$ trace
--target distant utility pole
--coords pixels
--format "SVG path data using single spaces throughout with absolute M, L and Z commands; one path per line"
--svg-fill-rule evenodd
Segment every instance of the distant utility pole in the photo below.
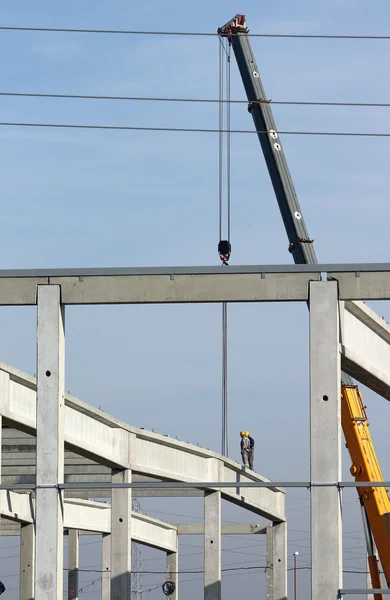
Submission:
M 294 561 L 294 600 L 297 600 L 297 557 L 299 554 L 300 553 L 296 551 L 293 553 Z

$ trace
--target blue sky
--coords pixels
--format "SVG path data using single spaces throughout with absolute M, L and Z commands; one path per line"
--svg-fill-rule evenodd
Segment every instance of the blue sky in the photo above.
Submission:
M 183 265 L 218 264 L 218 139 L 214 134 L 60 130 L 0 127 L 0 171 L 2 198 L 0 250 L 1 268 Z M 220 450 L 220 369 L 221 311 L 219 306 L 196 306 L 68 308 L 67 313 L 67 386 L 71 393 L 130 423 Z M 218 97 L 218 41 L 213 38 L 0 32 L 0 91 L 212 98 Z M 231 457 L 238 459 L 238 431 L 249 427 L 257 442 L 257 470 L 270 478 L 307 479 L 308 470 L 308 317 L 305 305 L 237 305 L 229 307 L 229 442 Z M 300 136 L 283 136 L 282 141 L 309 232 L 313 239 L 320 262 L 371 262 L 388 260 L 388 165 L 389 139 Z M 357 0 L 255 4 L 199 0 L 195 3 L 163 2 L 66 2 L 2 0 L 0 24 L 13 26 L 213 32 L 239 11 L 246 14 L 251 31 L 268 33 L 388 34 L 389 4 L 378 0 L 373 11 Z M 267 95 L 274 100 L 388 102 L 390 41 L 305 40 L 254 38 L 252 43 Z M 232 264 L 291 263 L 285 233 L 256 135 L 232 137 Z M 219 123 L 216 105 L 0 98 L 1 121 L 216 128 Z M 390 132 L 390 109 L 326 107 L 273 106 L 278 130 Z M 5 308 L 0 311 L 0 359 L 33 374 L 35 370 L 35 310 Z M 289 501 L 289 558 L 297 548 L 308 566 L 308 493 L 295 491 Z M 364 546 L 360 518 L 354 496 L 345 495 L 346 564 L 363 568 Z M 371 428 L 385 476 L 389 471 L 386 402 L 366 392 Z M 145 510 L 200 516 L 200 503 L 144 502 Z M 265 595 L 265 575 L 227 578 L 226 600 L 255 581 Z M 232 107 L 232 128 L 249 130 L 254 126 L 244 104 Z M 244 99 L 244 93 L 234 60 L 232 66 L 232 98 Z M 199 582 L 182 583 L 182 592 L 191 598 L 202 591 Z M 201 566 L 202 556 L 184 558 L 182 568 Z M 301 571 L 302 600 L 307 598 L 308 571 Z M 227 508 L 226 519 L 242 518 L 235 510 Z M 226 562 L 246 560 L 237 550 Z M 251 542 L 231 540 L 230 549 Z M 390 317 L 387 305 L 381 304 L 379 313 Z M 252 561 L 263 550 L 251 549 Z M 9 563 L 4 560 L 1 568 L 9 571 Z M 345 456 L 346 477 L 350 463 Z

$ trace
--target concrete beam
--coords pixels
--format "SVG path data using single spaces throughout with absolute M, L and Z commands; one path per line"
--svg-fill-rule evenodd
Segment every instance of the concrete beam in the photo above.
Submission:
M 336 272 L 329 270 L 327 274 L 329 279 L 334 279 L 338 281 L 339 289 L 339 300 L 363 300 L 367 301 L 372 300 L 385 300 L 390 299 L 390 272 L 365 272 L 357 270 L 354 272 Z
M 302 301 L 308 299 L 308 281 L 320 278 L 316 274 L 291 274 L 287 273 L 269 274 L 262 279 L 259 274 L 232 274 L 221 272 L 216 275 L 173 275 L 131 276 L 87 277 L 81 281 L 77 278 L 54 278 L 51 282 L 61 286 L 63 303 L 68 304 L 101 304 L 124 303 L 128 304 L 147 303 L 153 303 L 234 302 L 285 301 Z
M 190 482 L 219 481 L 237 481 L 237 487 L 223 489 L 221 497 L 272 521 L 285 521 L 285 496 L 284 491 L 272 487 L 272 481 L 269 488 L 240 488 L 239 482 L 256 481 L 270 481 L 254 472 L 243 472 L 239 464 L 214 452 L 161 435 L 132 427 L 89 405 L 71 396 L 65 396 L 65 419 L 64 432 L 66 448 L 93 460 L 123 468 L 131 468 L 135 476 L 154 478 L 170 481 Z M 34 378 L 4 364 L 0 363 L 0 403 L 0 413 L 13 427 L 20 428 L 31 435 L 35 434 L 35 422 L 36 396 L 34 388 L 36 383 Z M 151 490 L 144 495 L 170 495 L 165 492 L 157 494 Z M 175 492 L 175 496 L 183 494 Z
M 266 534 L 269 526 L 268 524 L 259 525 L 243 524 L 231 524 L 227 523 L 221 525 L 221 531 L 222 535 L 235 535 L 258 534 Z M 194 524 L 181 524 L 177 524 L 177 531 L 179 535 L 204 535 L 204 523 Z
M 390 326 L 373 311 L 362 302 L 346 302 L 342 316 L 342 334 L 341 343 L 342 355 L 341 362 L 342 370 L 386 399 L 390 401 L 390 373 L 389 369 L 390 359 Z
M 310 286 L 310 441 L 311 451 L 310 480 L 317 482 L 341 481 L 341 363 L 339 349 L 339 334 L 340 326 L 337 282 L 325 282 L 313 282 Z M 311 512 L 311 600 L 329 600 L 337 597 L 338 590 L 342 588 L 342 542 L 341 499 L 340 490 L 336 487 L 313 487 L 310 494 Z
M 0 490 L 0 514 L 2 518 L 13 520 L 23 523 L 34 523 L 35 518 L 33 501 L 30 494 L 23 494 L 4 490 Z
M 174 553 L 178 551 L 178 534 L 176 526 L 163 522 L 143 514 L 132 512 L 132 535 L 133 541 L 156 549 Z
M 69 498 L 64 501 L 64 530 L 79 530 L 89 534 L 95 533 L 104 534 L 111 533 L 111 505 L 107 503 L 82 500 L 78 498 Z M 132 512 L 132 533 L 133 541 L 162 551 L 173 552 L 178 551 L 177 534 L 177 527 L 141 513 Z M 20 535 L 18 523 L 29 524 L 34 523 L 34 507 L 35 503 L 32 499 L 30 494 L 9 492 L 0 489 L 0 515 L 8 520 L 1 522 L 0 535 L 4 535 L 4 531 L 10 531 L 9 535 Z
M 322 279 L 320 273 L 327 273 L 328 278 L 338 279 L 341 300 L 371 300 L 390 299 L 390 264 L 385 264 L 270 265 L 229 266 L 228 270 L 220 270 L 216 267 L 171 267 L 149 268 L 8 270 L 1 271 L 0 305 L 31 305 L 36 303 L 37 286 L 48 283 L 61 286 L 61 300 L 63 304 L 168 303 L 290 301 L 308 300 L 308 282 Z
M 16 278 L 11 277 L 2 279 L 0 287 L 0 306 L 10 306 L 15 305 L 24 306 L 37 305 L 37 290 L 39 285 L 45 284 L 49 284 L 49 279 L 46 277 L 38 277 Z
M 64 528 L 70 529 L 90 531 L 90 532 L 111 533 L 111 509 L 110 505 L 105 503 L 74 499 L 65 499 L 64 506 Z

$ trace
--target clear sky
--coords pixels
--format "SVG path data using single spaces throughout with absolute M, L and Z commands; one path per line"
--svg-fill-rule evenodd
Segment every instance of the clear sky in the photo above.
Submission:
M 0 126 L 0 169 L 2 200 L 0 248 L 1 268 L 196 265 L 218 264 L 218 140 L 216 134 L 62 130 Z M 132 424 L 220 450 L 221 356 L 221 310 L 219 306 L 74 307 L 67 310 L 67 388 L 74 395 Z M 211 98 L 218 97 L 218 42 L 216 38 L 61 34 L 0 31 L 0 92 L 22 92 Z M 239 459 L 239 431 L 245 427 L 256 439 L 256 468 L 271 479 L 307 479 L 309 466 L 308 317 L 305 305 L 280 305 L 237 305 L 229 307 L 229 455 Z M 310 136 L 283 136 L 282 141 L 308 227 L 321 262 L 371 262 L 388 260 L 389 185 L 388 174 L 389 139 Z M 0 24 L 13 26 L 213 32 L 239 11 L 245 13 L 252 33 L 389 34 L 390 5 L 384 0 L 375 1 L 375 10 L 359 0 L 336 0 L 263 3 L 222 1 L 186 3 L 177 0 L 109 3 L 101 1 L 54 3 L 47 0 L 2 0 Z M 389 102 L 388 72 L 390 41 L 281 39 L 254 38 L 252 43 L 267 95 L 274 100 Z M 232 136 L 232 264 L 291 263 L 286 236 L 256 135 Z M 217 105 L 0 97 L 1 121 L 21 122 L 217 128 Z M 299 107 L 274 105 L 274 114 L 279 130 L 390 132 L 390 108 Z M 3 308 L 0 312 L 0 360 L 35 374 L 35 310 Z M 289 562 L 297 549 L 301 566 L 309 566 L 309 493 L 293 491 L 289 494 Z M 344 495 L 345 567 L 364 569 L 364 545 L 356 497 Z M 366 392 L 371 427 L 385 477 L 390 471 L 386 401 Z M 225 542 L 224 565 L 264 564 L 264 545 L 257 541 L 230 539 Z M 143 502 L 144 510 L 171 521 L 199 519 L 202 506 L 196 502 Z M 224 578 L 224 598 L 230 600 L 255 588 L 258 599 L 265 598 L 265 575 L 262 570 Z M 5 548 L 0 554 L 0 570 L 9 590 L 18 587 L 17 564 Z M 232 128 L 253 129 L 245 104 L 232 107 Z M 201 593 L 201 577 L 182 576 L 181 593 L 191 600 Z M 232 66 L 232 99 L 245 98 L 235 61 Z M 308 600 L 309 570 L 299 572 L 300 600 Z M 179 568 L 202 568 L 202 555 L 184 557 Z M 144 550 L 144 568 L 159 570 L 163 562 Z M 226 509 L 227 520 L 254 519 L 231 509 Z M 346 585 L 365 585 L 361 576 L 346 576 Z M 87 598 L 98 598 L 98 582 Z M 387 305 L 374 306 L 389 318 Z M 81 555 L 85 565 L 90 565 L 90 552 Z M 155 574 L 144 585 L 161 581 Z M 200 538 L 184 542 L 201 546 Z M 349 461 L 346 456 L 344 474 L 348 476 Z M 144 595 L 153 600 L 161 591 Z M 6 599 L 16 600 L 16 588 Z M 94 574 L 83 574 L 86 584 Z

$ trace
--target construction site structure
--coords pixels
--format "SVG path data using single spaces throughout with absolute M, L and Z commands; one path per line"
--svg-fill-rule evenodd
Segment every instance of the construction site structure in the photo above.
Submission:
M 248 110 L 252 116 L 281 214 L 289 242 L 288 248 L 296 264 L 318 264 L 313 241 L 309 236 L 272 112 L 271 101 L 267 97 L 249 39 L 245 15 L 238 14 L 217 31 L 221 37 L 227 38 L 233 49 L 248 101 Z M 351 471 L 356 481 L 384 481 L 368 429 L 367 420 L 359 391 L 348 374 L 341 372 L 342 390 L 342 401 L 341 408 L 343 429 L 353 464 Z M 362 507 L 363 523 L 365 527 L 368 558 L 373 588 L 381 588 L 380 574 L 372 538 L 375 540 L 388 586 L 390 577 L 390 502 L 385 488 L 357 488 Z M 375 600 L 383 599 L 383 595 L 375 595 Z

